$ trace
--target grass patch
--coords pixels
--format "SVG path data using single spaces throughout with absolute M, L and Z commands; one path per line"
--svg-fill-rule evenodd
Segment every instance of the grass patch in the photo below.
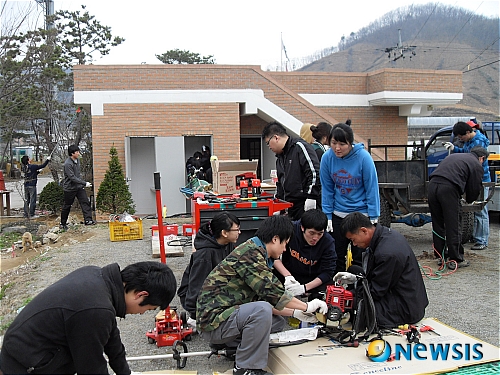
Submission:
M 0 326 L 0 334 L 6 333 L 4 332 L 9 328 L 13 321 L 14 320 L 11 320 L 5 323 L 2 323 Z
M 26 306 L 28 303 L 32 301 L 33 297 L 29 297 L 27 298 L 23 301 L 23 302 L 21 306 L 22 307 Z
M 3 236 L 0 236 L 0 248 L 9 248 L 16 242 L 21 240 L 22 236 L 22 234 L 12 232 L 14 233 L 6 233 L 1 235 Z
M 8 283 L 3 285 L 2 286 L 0 289 L 0 301 L 2 300 L 5 295 L 6 290 L 11 286 L 14 284 L 12 283 Z

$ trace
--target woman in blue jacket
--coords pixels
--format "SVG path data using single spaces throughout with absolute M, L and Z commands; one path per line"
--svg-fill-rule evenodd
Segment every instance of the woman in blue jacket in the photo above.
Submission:
M 372 157 L 364 148 L 362 143 L 354 144 L 354 133 L 350 126 L 340 122 L 333 127 L 329 137 L 330 148 L 322 157 L 320 167 L 320 177 L 322 189 L 322 209 L 328 218 L 328 224 L 327 231 L 331 233 L 335 240 L 335 247 L 337 255 L 337 262 L 336 271 L 340 272 L 346 269 L 345 259 L 349 242 L 346 237 L 341 234 L 340 227 L 342 219 L 350 213 L 358 211 L 369 217 L 372 223 L 376 223 L 380 214 L 380 203 L 377 174 Z M 360 255 L 360 250 L 353 247 L 353 256 Z

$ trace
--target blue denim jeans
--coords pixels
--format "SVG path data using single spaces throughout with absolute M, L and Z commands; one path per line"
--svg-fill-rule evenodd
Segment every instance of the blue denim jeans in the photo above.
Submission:
M 34 186 L 24 186 L 25 193 L 24 206 L 24 217 L 31 217 L 35 215 L 36 202 L 37 196 L 37 190 L 36 185 Z
M 474 212 L 474 219 L 473 238 L 474 242 L 479 244 L 488 245 L 489 231 L 489 218 L 487 204 L 481 211 Z M 489 188 L 484 188 L 484 197 L 487 197 L 488 195 Z

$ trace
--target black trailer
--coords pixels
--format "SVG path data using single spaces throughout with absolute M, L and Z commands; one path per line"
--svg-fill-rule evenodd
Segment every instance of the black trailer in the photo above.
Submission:
M 420 151 L 425 147 L 423 139 L 420 144 L 408 145 L 372 145 L 369 139 L 367 148 L 370 153 L 374 149 L 384 149 L 384 160 L 374 160 L 378 176 L 381 211 L 379 219 L 379 223 L 390 228 L 391 223 L 404 223 L 408 225 L 418 227 L 431 222 L 427 197 L 428 179 L 428 171 L 427 160 L 419 159 L 417 155 L 424 154 Z M 482 193 L 478 201 L 471 204 L 462 203 L 462 242 L 464 243 L 472 239 L 473 229 L 473 212 L 481 210 L 491 198 L 495 189 L 490 189 L 490 195 L 485 200 Z M 406 157 L 408 148 L 412 148 L 412 156 L 408 161 Z M 484 186 L 494 186 L 494 183 L 483 183 Z M 404 160 L 397 160 L 399 154 Z

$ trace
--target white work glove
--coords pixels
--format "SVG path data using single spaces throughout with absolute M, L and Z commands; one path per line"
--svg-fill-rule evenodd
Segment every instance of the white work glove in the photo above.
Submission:
M 51 160 L 51 156 L 49 156 L 45 159 L 49 161 Z
M 378 222 L 378 218 L 376 219 L 370 219 L 371 224 L 377 224 Z
M 306 199 L 304 206 L 304 211 L 309 211 L 307 210 L 315 209 L 316 207 L 316 201 L 312 199 Z
M 305 285 L 300 284 L 297 282 L 296 284 L 292 284 L 288 286 L 285 286 L 285 290 L 291 293 L 295 296 L 299 296 L 304 294 L 306 291 Z
M 328 310 L 327 304 L 323 301 L 318 299 L 313 299 L 312 301 L 308 302 L 307 303 L 307 308 L 304 312 L 306 313 L 313 314 L 316 312 L 318 312 L 322 314 L 326 314 Z
M 339 282 L 342 284 L 352 284 L 356 282 L 357 278 L 354 274 L 347 272 L 339 272 L 334 276 L 333 281 L 335 282 Z
M 305 313 L 299 310 L 295 309 L 292 316 L 295 318 L 300 320 L 300 321 L 312 323 L 316 323 L 319 321 L 318 320 L 315 315 L 316 314 L 311 314 Z
M 281 214 L 281 211 L 275 211 L 273 214 L 273 215 L 278 216 Z
M 191 318 L 188 318 L 187 321 L 187 325 L 191 328 L 196 332 L 196 320 Z
M 300 286 L 300 283 L 291 275 L 287 276 L 285 276 L 285 280 L 284 284 L 285 290 L 288 287 L 292 286 L 290 285 L 299 284 Z
M 332 220 L 328 220 L 327 229 L 326 231 L 331 233 L 332 231 L 333 233 L 333 225 Z
M 88 188 L 92 187 L 92 184 L 90 182 L 86 182 L 86 183 L 85 187 Z
M 451 150 L 452 152 L 453 150 L 455 146 L 454 147 L 453 143 L 449 142 L 445 142 L 444 145 L 444 147 L 449 151 Z

